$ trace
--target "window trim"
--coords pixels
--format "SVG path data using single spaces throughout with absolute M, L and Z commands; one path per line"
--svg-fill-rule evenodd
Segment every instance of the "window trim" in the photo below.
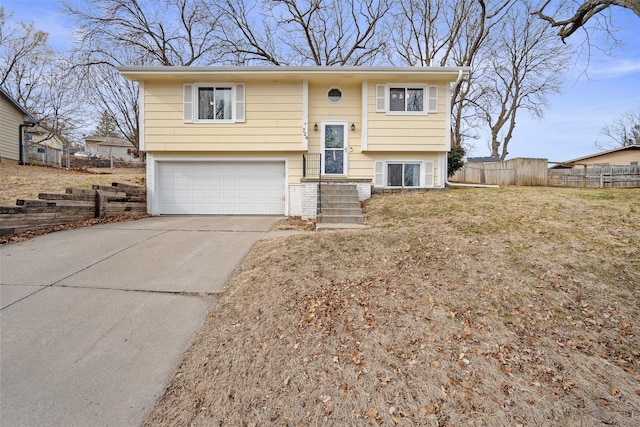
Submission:
M 340 87 L 336 86 L 331 86 L 327 91 L 327 100 L 332 104 L 336 104 L 341 102 L 344 96 L 344 92 Z M 329 93 L 333 90 L 338 90 L 340 93 L 340 97 L 339 99 L 335 101 L 331 100 Z
M 389 115 L 414 115 L 421 116 L 438 112 L 438 89 L 437 85 L 431 85 L 424 83 L 388 83 L 376 85 L 376 112 L 383 112 Z M 406 91 L 410 89 L 423 89 L 423 111 L 391 111 L 391 97 L 390 95 L 391 89 L 404 89 Z
M 380 160 L 374 162 L 374 187 L 380 188 L 399 189 L 424 188 L 433 188 L 435 184 L 434 179 L 434 169 L 435 163 L 431 160 L 401 159 L 403 160 Z M 419 165 L 419 186 L 405 186 L 403 181 L 403 186 L 391 186 L 387 185 L 388 181 L 388 164 L 403 164 L 403 177 L 404 175 L 404 165 L 407 164 Z
M 198 82 L 194 83 L 184 84 L 183 89 L 183 121 L 187 123 L 212 124 L 228 124 L 245 122 L 246 113 L 245 109 L 246 101 L 245 103 L 246 89 L 244 83 L 214 82 Z M 231 119 L 199 119 L 199 100 L 198 96 L 200 88 L 231 88 Z

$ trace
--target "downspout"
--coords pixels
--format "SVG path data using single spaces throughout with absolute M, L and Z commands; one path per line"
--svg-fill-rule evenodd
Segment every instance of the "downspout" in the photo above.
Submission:
M 24 122 L 24 123 L 19 125 L 19 165 L 25 165 L 24 153 L 23 144 L 23 128 L 28 127 L 34 127 L 35 123 L 28 122 Z
M 479 184 L 452 183 L 448 179 L 448 158 L 449 157 L 445 156 L 445 166 L 444 168 L 446 176 L 445 181 L 445 185 L 453 187 L 463 187 L 484 188 L 501 188 L 497 185 Z M 463 74 L 461 68 L 458 72 L 458 77 L 454 83 L 454 87 L 458 86 L 462 80 Z

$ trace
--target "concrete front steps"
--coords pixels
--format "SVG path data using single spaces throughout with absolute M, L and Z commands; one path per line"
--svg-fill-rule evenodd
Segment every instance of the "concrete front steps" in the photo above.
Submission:
M 317 216 L 316 223 L 325 227 L 331 224 L 361 224 L 365 221 L 358 195 L 356 184 L 330 183 L 322 183 L 321 188 L 321 201 L 322 205 L 321 213 Z

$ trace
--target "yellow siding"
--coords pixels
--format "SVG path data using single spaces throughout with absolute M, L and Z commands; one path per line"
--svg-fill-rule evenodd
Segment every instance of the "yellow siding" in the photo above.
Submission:
M 25 119 L 25 115 L 21 112 L 2 95 L 0 95 L 0 162 L 5 163 L 17 163 L 19 160 L 19 126 Z
M 144 86 L 145 151 L 196 151 L 201 152 L 214 151 L 265 152 L 302 150 L 302 82 L 246 82 L 245 115 L 246 121 L 242 123 L 183 123 L 183 84 L 167 81 L 165 82 L 146 82 Z
M 361 143 L 362 113 L 361 109 L 362 99 L 362 91 L 360 82 L 344 84 L 337 82 L 334 84 L 315 84 L 309 81 L 309 134 L 308 151 L 312 153 L 317 153 L 321 152 L 321 147 L 320 143 L 322 122 L 331 121 L 343 121 L 348 123 L 347 128 L 347 142 L 349 147 L 354 151 L 360 151 Z M 335 86 L 342 91 L 342 98 L 339 102 L 335 103 L 330 102 L 327 97 L 328 91 Z M 356 131 L 351 131 L 350 127 L 352 123 L 356 125 Z M 313 128 L 316 123 L 318 124 L 318 131 L 314 131 Z
M 383 112 L 376 112 L 376 85 L 390 83 L 414 83 L 435 84 L 430 82 L 376 81 L 369 81 L 368 92 L 368 146 L 367 151 L 445 151 L 446 145 L 446 87 L 446 83 L 438 83 L 438 112 L 425 115 L 388 115 Z

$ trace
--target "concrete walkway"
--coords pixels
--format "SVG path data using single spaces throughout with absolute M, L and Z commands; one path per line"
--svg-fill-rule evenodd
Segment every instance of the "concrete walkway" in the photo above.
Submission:
M 269 231 L 281 217 L 217 217 L 159 217 L 53 233 L 23 243 L 0 246 L 0 425 L 5 426 L 135 426 L 143 422 L 204 320 L 208 309 L 213 305 L 235 269 L 258 240 L 282 234 Z

